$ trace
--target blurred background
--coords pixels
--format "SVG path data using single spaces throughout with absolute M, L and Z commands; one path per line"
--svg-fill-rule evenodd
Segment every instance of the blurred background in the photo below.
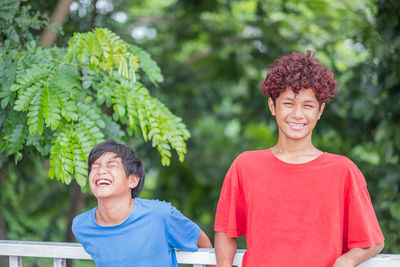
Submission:
M 347 156 L 357 164 L 365 176 L 377 216 L 386 239 L 383 253 L 400 253 L 400 197 L 398 193 L 400 183 L 400 4 L 398 0 L 219 0 L 78 0 L 28 0 L 20 3 L 20 8 L 31 6 L 31 10 L 52 18 L 62 24 L 62 33 L 47 44 L 65 48 L 74 32 L 87 32 L 96 27 L 106 27 L 128 42 L 135 44 L 146 50 L 159 65 L 165 80 L 157 88 L 151 82 L 145 83 L 151 94 L 166 104 L 174 114 L 181 117 L 192 135 L 187 142 L 187 154 L 183 163 L 174 154 L 169 167 L 161 166 L 159 153 L 140 137 L 120 136 L 143 158 L 147 175 L 142 197 L 169 201 L 195 222 L 213 239 L 213 219 L 224 176 L 234 158 L 246 150 L 267 149 L 277 141 L 277 129 L 261 92 L 261 82 L 270 64 L 277 58 L 295 51 L 304 52 L 311 49 L 319 60 L 335 73 L 340 85 L 338 98 L 327 106 L 314 134 L 313 143 L 322 150 Z M 0 154 L 0 239 L 48 241 L 75 241 L 70 229 L 71 220 L 75 215 L 96 206 L 95 199 L 87 192 L 82 192 L 74 180 L 69 186 L 48 177 L 49 160 L 36 152 L 27 149 L 16 166 L 13 155 Z M 43 31 L 33 30 L 32 35 L 43 40 Z M 55 13 L 57 4 L 64 13 Z M 239 247 L 244 248 L 246 244 L 241 239 Z M 32 260 L 32 266 L 38 265 L 38 261 Z

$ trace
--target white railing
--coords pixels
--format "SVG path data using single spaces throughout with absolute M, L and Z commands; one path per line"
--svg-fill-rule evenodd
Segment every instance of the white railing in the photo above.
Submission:
M 16 241 L 10 240 L 0 240 L 0 256 L 9 256 L 9 267 L 22 267 L 22 257 L 53 258 L 53 267 L 66 267 L 66 259 L 75 259 L 92 260 L 91 256 L 87 253 L 80 244 L 76 243 L 46 242 Z M 200 249 L 196 252 L 178 251 L 176 253 L 178 263 L 183 264 L 191 264 L 195 267 L 203 267 L 206 265 L 211 265 L 216 264 L 215 252 L 214 249 Z M 359 267 L 400 267 L 400 254 L 380 254 L 375 257 L 366 261 L 359 265 Z M 235 256 L 233 265 L 240 267 L 245 250 L 238 250 Z
M 22 267 L 22 257 L 53 258 L 53 267 L 66 267 L 66 259 L 73 259 L 92 260 L 91 256 L 86 252 L 80 244 L 76 243 L 48 242 L 16 241 L 10 240 L 0 240 L 0 256 L 9 256 L 9 267 Z M 195 267 L 205 267 L 205 265 L 211 265 L 216 264 L 215 253 L 214 249 L 200 249 L 196 252 L 176 251 L 177 261 L 181 264 L 191 264 Z M 235 266 L 241 266 L 242 259 L 245 251 L 239 249 L 235 256 L 234 263 Z

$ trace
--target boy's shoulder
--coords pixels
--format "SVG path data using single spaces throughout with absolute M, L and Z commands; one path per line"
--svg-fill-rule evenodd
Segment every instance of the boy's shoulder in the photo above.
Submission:
M 153 199 L 135 198 L 135 204 L 141 205 L 142 207 L 149 208 L 155 208 L 168 209 L 172 206 L 171 203 L 163 200 Z
M 328 152 L 324 152 L 323 155 L 325 155 L 324 161 L 327 163 L 328 163 L 339 166 L 339 165 L 346 168 L 357 168 L 357 166 L 352 160 L 347 157 L 343 155 L 330 153 Z
M 242 162 L 258 160 L 263 160 L 267 158 L 272 156 L 272 153 L 269 152 L 269 149 L 264 149 L 266 150 L 253 150 L 245 151 L 241 153 L 236 157 L 235 162 Z
M 93 208 L 76 216 L 73 220 L 73 223 L 87 222 L 90 221 L 91 217 L 93 216 L 96 209 L 96 208 L 97 207 Z
M 89 210 L 78 215 L 73 219 L 72 226 L 72 230 L 76 236 L 81 228 L 82 229 L 95 225 L 94 217 L 94 213 L 96 209 L 97 208 L 93 208 Z
M 156 212 L 162 214 L 169 214 L 170 211 L 172 207 L 173 207 L 171 203 L 165 201 L 153 199 L 149 199 L 135 198 L 135 205 L 138 205 L 142 211 L 147 212 L 145 211 L 152 212 Z

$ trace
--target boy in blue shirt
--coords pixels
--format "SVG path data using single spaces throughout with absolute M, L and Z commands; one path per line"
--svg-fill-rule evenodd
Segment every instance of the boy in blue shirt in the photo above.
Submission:
M 75 217 L 72 227 L 74 235 L 92 257 L 97 266 L 141 266 L 145 267 L 158 266 L 178 266 L 174 249 L 195 251 L 200 247 L 212 248 L 212 244 L 204 232 L 194 223 L 181 214 L 178 210 L 168 203 L 156 200 L 150 200 L 138 198 L 144 184 L 145 174 L 141 160 L 130 148 L 112 141 L 107 141 L 98 145 L 90 152 L 88 160 L 89 186 L 98 203 L 98 206 Z

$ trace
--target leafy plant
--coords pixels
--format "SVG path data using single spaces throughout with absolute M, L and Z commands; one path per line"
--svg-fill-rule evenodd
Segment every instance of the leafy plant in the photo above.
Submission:
M 18 38 L 5 34 L 6 40 L 0 44 L 0 98 L 1 102 L 0 121 L 0 152 L 4 152 L 8 155 L 15 155 L 15 163 L 22 159 L 22 151 L 31 150 L 39 152 L 42 156 L 50 158 L 49 176 L 68 184 L 75 179 L 82 188 L 86 184 L 87 168 L 87 155 L 96 144 L 114 136 L 113 132 L 125 131 L 129 135 L 142 135 L 145 141 L 150 141 L 161 155 L 161 164 L 170 165 L 171 150 L 175 150 L 182 162 L 186 152 L 186 140 L 191 136 L 180 118 L 176 116 L 159 100 L 151 96 L 145 86 L 140 81 L 139 69 L 142 69 L 152 83 L 156 85 L 164 80 L 160 69 L 147 52 L 136 46 L 128 44 L 115 34 L 107 29 L 97 28 L 90 32 L 76 34 L 70 39 L 68 48 L 41 48 L 31 37 L 29 42 L 21 45 Z M 15 17 L 7 17 L 8 23 L 18 18 L 18 13 L 14 13 Z M 111 125 L 114 129 L 105 129 Z

